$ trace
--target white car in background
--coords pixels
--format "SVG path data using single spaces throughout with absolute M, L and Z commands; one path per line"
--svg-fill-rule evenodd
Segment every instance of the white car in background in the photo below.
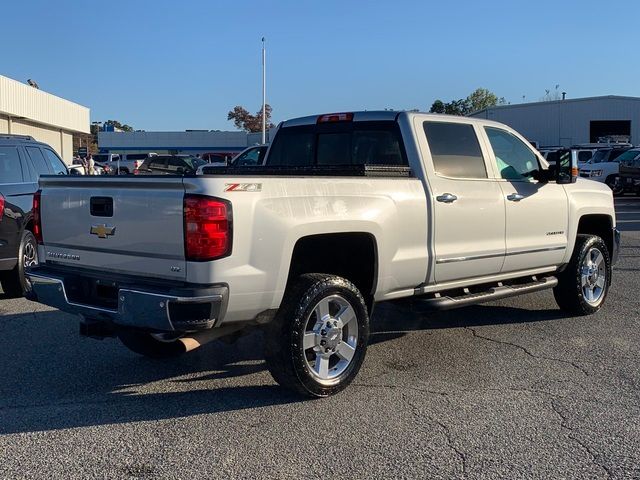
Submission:
M 616 194 L 616 180 L 619 174 L 619 157 L 630 149 L 627 145 L 623 147 L 619 147 L 603 148 L 596 151 L 591 159 L 588 163 L 579 166 L 581 177 L 586 178 L 607 184 Z

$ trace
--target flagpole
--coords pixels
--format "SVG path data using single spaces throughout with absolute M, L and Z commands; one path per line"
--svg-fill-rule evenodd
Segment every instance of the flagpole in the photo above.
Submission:
M 266 143 L 266 60 L 265 39 L 266 38 L 262 37 L 262 139 L 261 143 L 264 144 Z

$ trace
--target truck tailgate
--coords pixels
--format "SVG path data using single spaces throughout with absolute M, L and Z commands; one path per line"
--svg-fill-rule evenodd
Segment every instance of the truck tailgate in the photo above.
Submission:
M 54 263 L 120 273 L 185 280 L 183 208 L 184 187 L 182 177 L 170 177 L 132 176 L 123 177 L 42 177 L 40 181 L 41 189 L 41 218 L 44 247 L 44 260 L 48 263 Z

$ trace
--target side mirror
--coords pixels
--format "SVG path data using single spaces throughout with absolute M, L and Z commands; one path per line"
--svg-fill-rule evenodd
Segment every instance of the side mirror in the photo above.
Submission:
M 578 172 L 577 160 L 576 158 L 569 149 L 558 151 L 558 159 L 555 168 L 555 179 L 557 184 L 568 184 L 577 182 Z

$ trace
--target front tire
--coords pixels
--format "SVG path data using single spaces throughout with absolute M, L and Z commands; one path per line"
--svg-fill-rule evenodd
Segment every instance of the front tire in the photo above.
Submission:
M 185 353 L 184 345 L 178 339 L 180 335 L 154 334 L 146 331 L 126 328 L 122 328 L 117 333 L 119 339 L 127 348 L 135 353 L 151 358 L 161 359 L 175 357 Z
M 273 321 L 266 326 L 265 355 L 267 366 L 273 377 L 281 386 L 310 397 L 325 397 L 340 392 L 350 384 L 357 374 L 365 358 L 369 333 L 369 317 L 364 299 L 356 287 L 346 279 L 332 275 L 322 274 L 306 274 L 299 277 L 288 288 L 280 308 Z
M 587 315 L 597 312 L 604 302 L 611 282 L 611 263 L 609 253 L 606 245 L 600 237 L 593 235 L 578 235 L 571 260 L 565 270 L 558 275 L 559 284 L 553 290 L 555 299 L 559 307 L 570 314 L 579 315 Z
M 14 269 L 6 272 L 2 272 L 1 283 L 5 294 L 11 297 L 19 297 L 24 295 L 31 287 L 25 276 L 25 271 L 27 267 L 36 266 L 38 263 L 38 253 L 37 242 L 32 232 L 28 230 L 24 230 L 22 235 L 18 253 L 18 262 Z

